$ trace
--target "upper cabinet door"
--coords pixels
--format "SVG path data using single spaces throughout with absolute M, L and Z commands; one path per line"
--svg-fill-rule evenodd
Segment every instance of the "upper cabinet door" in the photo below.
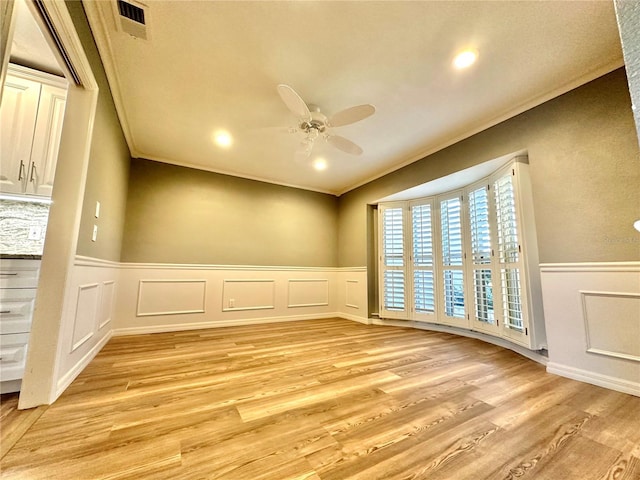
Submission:
M 39 97 L 41 85 L 37 82 L 7 75 L 0 110 L 0 191 L 19 194 L 24 193 L 27 185 L 31 153 L 31 149 L 37 114 Z
M 58 87 L 47 85 L 42 85 L 35 129 L 31 158 L 28 171 L 27 193 L 36 195 L 51 196 L 54 180 L 60 142 L 66 102 L 66 90 Z
M 1 118 L 1 154 L 0 191 L 5 193 L 51 197 L 66 105 L 67 83 L 64 79 L 16 65 L 10 65 L 3 90 L 2 104 L 0 108 Z

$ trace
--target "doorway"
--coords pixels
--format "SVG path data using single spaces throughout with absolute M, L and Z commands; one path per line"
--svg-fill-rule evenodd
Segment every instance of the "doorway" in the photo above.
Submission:
M 66 104 L 62 123 L 55 175 L 55 183 L 51 192 L 51 203 L 46 231 L 34 310 L 29 336 L 25 370 L 20 393 L 19 408 L 23 409 L 52 403 L 59 393 L 56 387 L 60 353 L 60 340 L 64 335 L 62 318 L 63 306 L 68 286 L 68 278 L 75 256 L 94 119 L 97 105 L 98 87 L 71 18 L 64 2 L 44 2 L 33 0 L 13 0 L 2 4 L 4 18 L 10 19 L 9 26 L 2 26 L 2 40 L 12 44 L 11 49 L 2 59 L 2 75 L 6 75 L 10 58 L 18 54 L 13 52 L 14 40 L 20 40 L 18 23 L 22 2 L 38 29 L 68 84 Z

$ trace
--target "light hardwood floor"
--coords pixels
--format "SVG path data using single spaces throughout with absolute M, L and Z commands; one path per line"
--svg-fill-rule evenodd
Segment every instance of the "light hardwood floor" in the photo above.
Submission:
M 230 480 L 337 479 L 533 479 L 537 480 L 640 479 L 640 399 L 545 373 L 545 368 L 512 352 L 477 340 L 440 333 L 390 327 L 366 326 L 340 319 L 320 320 L 113 338 L 54 405 L 25 412 L 15 412 L 15 396 L 3 396 L 2 441 L 9 442 L 0 464 L 3 479 L 225 479 Z

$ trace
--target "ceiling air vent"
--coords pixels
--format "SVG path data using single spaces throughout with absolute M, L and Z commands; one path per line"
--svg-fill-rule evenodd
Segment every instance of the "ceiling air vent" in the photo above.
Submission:
M 147 6 L 138 2 L 117 0 L 117 12 L 119 20 L 119 25 L 121 30 L 137 38 L 143 39 L 147 40 L 147 26 L 145 21 Z

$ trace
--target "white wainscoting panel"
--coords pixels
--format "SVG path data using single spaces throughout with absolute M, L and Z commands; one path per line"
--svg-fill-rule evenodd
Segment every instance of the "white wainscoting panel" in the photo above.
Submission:
M 98 303 L 99 295 L 98 282 L 93 284 L 79 285 L 77 289 L 77 296 L 72 336 L 72 343 L 70 352 L 74 351 L 92 337 L 97 330 L 96 325 Z
M 339 272 L 337 285 L 338 289 L 338 297 L 340 316 L 355 321 L 369 325 L 371 321 L 368 317 L 367 273 L 366 268 L 361 268 L 343 269 Z
M 362 307 L 359 305 L 360 299 L 359 284 L 359 280 L 347 279 L 346 283 L 345 306 L 348 307 L 358 309 Z
M 333 317 L 337 316 L 361 322 L 367 323 L 366 269 L 362 267 L 347 268 L 250 266 L 187 265 L 122 263 L 119 268 L 120 272 L 112 327 L 117 335 L 146 333 L 301 320 Z M 156 315 L 138 315 L 138 289 L 141 280 L 161 282 L 199 279 L 206 282 L 204 303 L 206 307 L 203 312 L 162 314 L 153 299 L 145 299 L 145 312 L 156 312 Z M 350 284 L 351 307 L 346 306 L 347 279 L 358 281 Z M 146 290 L 157 295 L 160 291 Z
M 288 308 L 302 307 L 323 306 L 329 305 L 329 279 L 289 279 L 288 286 Z
M 275 309 L 275 279 L 224 279 L 223 284 L 222 304 L 224 312 L 233 311 Z
M 584 322 L 586 334 L 587 352 L 632 360 L 640 363 L 640 294 L 587 291 L 581 291 Z
M 115 306 L 117 302 L 116 294 L 119 282 L 119 263 L 81 257 L 76 257 L 66 289 L 61 330 L 55 369 L 55 387 L 54 398 L 60 395 L 64 390 L 95 356 L 106 343 L 113 333 L 110 326 L 113 322 Z
M 136 316 L 152 316 L 182 314 L 205 313 L 206 280 L 200 279 L 157 279 L 151 280 L 145 279 L 139 281 L 137 311 Z
M 100 303 L 100 309 L 98 319 L 98 330 L 103 328 L 111 321 L 115 296 L 115 281 L 111 280 L 103 282 Z
M 541 275 L 549 357 L 547 368 L 549 372 L 612 389 L 640 396 L 640 370 L 638 336 L 640 324 L 638 301 L 640 294 L 640 262 L 618 262 L 612 263 L 566 264 L 541 264 Z

